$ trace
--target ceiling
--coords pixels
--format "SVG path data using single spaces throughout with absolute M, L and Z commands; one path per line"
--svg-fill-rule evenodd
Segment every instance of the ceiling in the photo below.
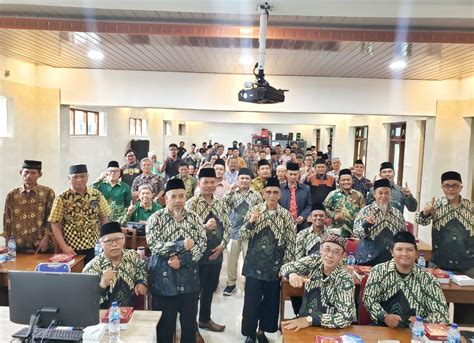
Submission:
M 37 6 L 13 4 L 0 4 L 0 54 L 52 67 L 208 73 L 251 73 L 253 66 L 240 64 L 239 60 L 242 56 L 251 55 L 252 64 L 257 61 L 258 33 L 258 16 L 243 14 L 195 13 L 135 10 L 89 9 L 67 7 Z M 392 78 L 438 80 L 463 77 L 474 73 L 474 21 L 470 18 L 409 18 L 411 19 L 270 15 L 265 69 L 266 75 L 289 75 L 331 77 Z M 401 71 L 392 71 L 388 66 L 398 55 L 400 51 L 405 51 L 407 67 Z M 106 56 L 100 61 L 91 60 L 86 54 L 91 50 L 101 51 Z M 239 28 L 253 28 L 252 34 L 239 33 Z

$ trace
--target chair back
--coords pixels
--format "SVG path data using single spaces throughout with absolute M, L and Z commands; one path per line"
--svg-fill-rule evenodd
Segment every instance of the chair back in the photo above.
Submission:
M 348 238 L 347 241 L 346 249 L 346 253 L 349 254 L 352 252 L 354 255 L 357 250 L 359 243 L 359 239 L 353 238 Z
M 132 228 L 122 227 L 122 231 L 125 236 L 125 247 L 126 249 L 130 249 L 137 250 L 137 230 Z
M 359 299 L 358 314 L 358 324 L 361 325 L 368 325 L 372 323 L 372 321 L 369 313 L 363 302 L 363 296 L 365 289 L 368 277 L 368 275 L 365 275 L 362 279 L 360 285 Z
M 72 271 L 71 270 L 69 264 L 65 263 L 40 263 L 36 266 L 35 271 L 42 272 L 64 272 L 68 273 Z
M 413 234 L 414 230 L 414 226 L 413 223 L 406 221 L 405 222 L 407 231 Z

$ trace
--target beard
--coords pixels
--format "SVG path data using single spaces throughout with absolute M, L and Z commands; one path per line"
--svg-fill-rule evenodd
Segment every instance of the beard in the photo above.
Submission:
M 381 203 L 377 203 L 377 207 L 383 212 L 387 212 L 389 204 L 387 203 L 389 202 L 385 202 Z
M 457 199 L 458 195 L 445 195 L 447 199 L 452 201 L 453 200 Z

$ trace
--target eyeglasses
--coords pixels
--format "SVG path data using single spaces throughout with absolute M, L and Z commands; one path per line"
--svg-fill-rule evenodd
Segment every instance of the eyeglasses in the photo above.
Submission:
M 108 246 L 110 246 L 114 243 L 120 243 L 123 239 L 124 241 L 124 237 L 122 234 L 122 236 L 114 238 L 107 239 L 103 240 L 101 240 L 101 242 Z
M 444 184 L 443 183 L 442 188 L 446 189 L 457 190 L 461 187 L 460 186 L 459 184 Z
M 322 251 L 323 252 L 328 255 L 330 254 L 337 257 L 337 256 L 341 256 L 344 252 L 342 250 L 338 249 L 336 249 L 332 250 L 332 249 L 328 247 L 324 247 Z
M 268 195 L 279 195 L 280 193 L 281 192 L 277 190 L 275 191 L 269 190 L 265 190 L 264 193 Z

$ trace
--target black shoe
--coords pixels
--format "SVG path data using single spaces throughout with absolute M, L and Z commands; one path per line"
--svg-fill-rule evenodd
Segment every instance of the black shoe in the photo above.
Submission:
M 245 340 L 245 343 L 256 343 L 256 340 L 253 338 L 249 336 L 247 336 Z
M 226 287 L 223 292 L 223 295 L 226 296 L 231 296 L 236 290 L 236 286 L 234 285 L 232 286 L 226 286 Z
M 269 341 L 267 337 L 266 337 L 264 333 L 260 334 L 256 333 L 258 334 L 256 335 L 258 343 L 269 343 Z

